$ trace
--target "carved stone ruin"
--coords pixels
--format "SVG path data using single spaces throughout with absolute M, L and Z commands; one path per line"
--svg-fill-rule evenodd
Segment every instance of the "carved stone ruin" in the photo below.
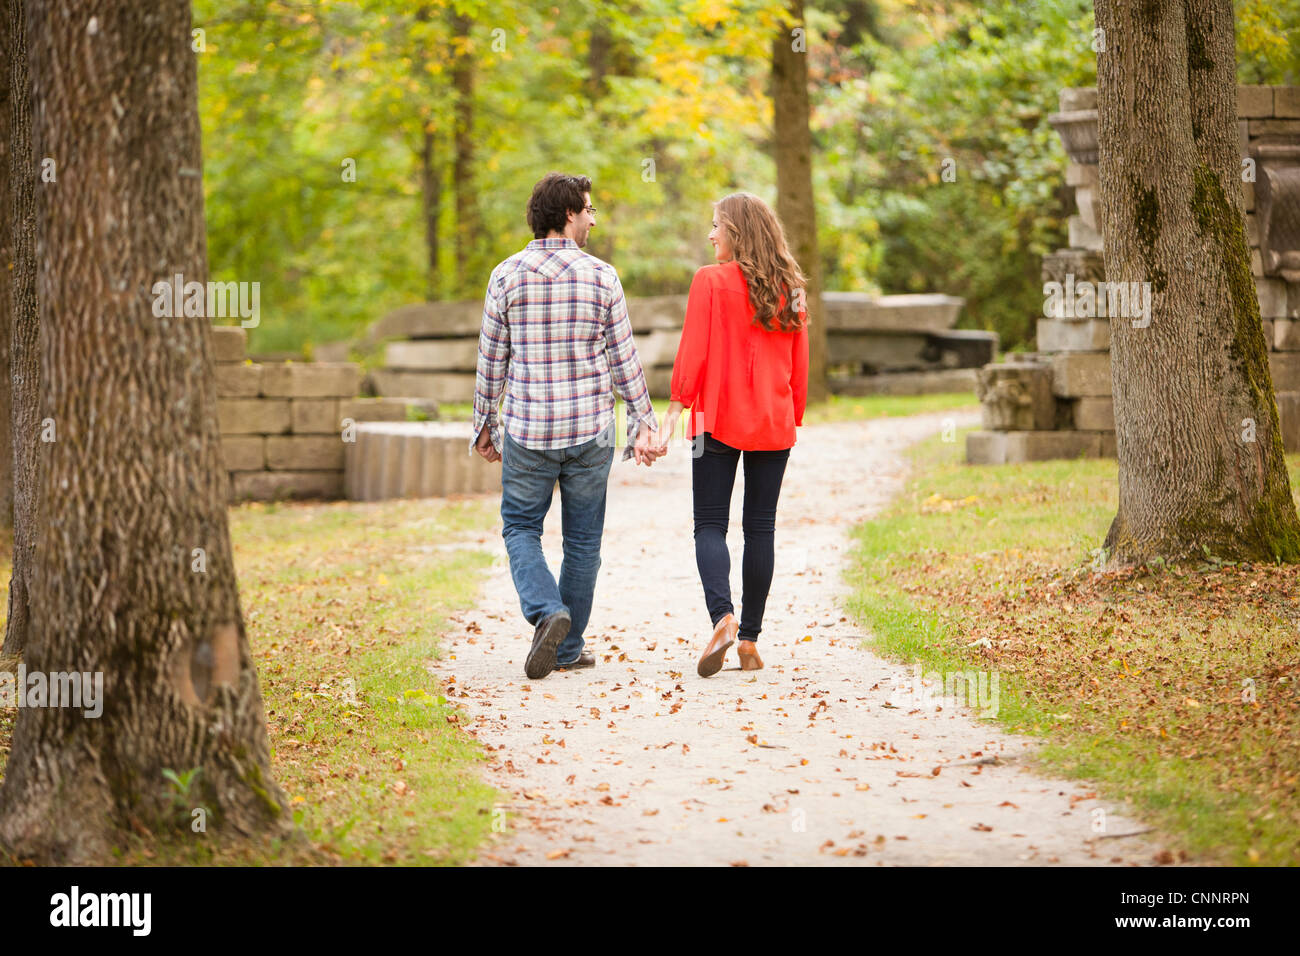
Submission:
M 1037 320 L 1037 350 L 981 369 L 978 389 L 983 408 L 983 429 L 967 435 L 967 462 L 977 464 L 1082 457 L 1114 457 L 1115 433 L 1109 354 L 1111 319 L 1103 314 L 1075 315 L 1073 309 L 1062 308 Z M 1300 451 L 1300 87 L 1245 86 L 1237 88 L 1247 234 L 1286 451 Z M 1103 198 L 1098 190 L 1096 90 L 1064 89 L 1060 94 L 1060 112 L 1050 117 L 1071 160 L 1066 170 L 1066 184 L 1073 188 L 1076 213 L 1068 221 L 1069 247 L 1042 257 L 1042 280 L 1076 287 L 1081 283 L 1105 283 L 1100 225 Z

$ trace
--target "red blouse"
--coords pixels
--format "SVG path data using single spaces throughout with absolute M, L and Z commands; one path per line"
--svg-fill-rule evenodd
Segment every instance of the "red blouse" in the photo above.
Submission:
M 797 426 L 801 426 L 806 405 L 809 349 L 805 311 L 800 313 L 806 322 L 796 332 L 770 331 L 753 322 L 754 310 L 749 301 L 747 283 L 735 261 L 699 268 L 689 291 L 685 321 L 671 380 L 671 399 L 691 410 L 689 438 L 708 431 L 719 441 L 741 450 L 781 450 L 794 446 Z

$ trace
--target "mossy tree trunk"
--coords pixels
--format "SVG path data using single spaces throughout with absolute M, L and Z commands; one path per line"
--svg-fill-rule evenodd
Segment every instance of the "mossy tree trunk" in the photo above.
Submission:
M 1229 0 L 1095 0 L 1096 25 L 1104 31 L 1105 50 L 1098 53 L 1100 171 L 1107 282 L 1151 282 L 1152 304 L 1149 327 L 1134 327 L 1135 318 L 1112 318 L 1111 359 L 1119 468 L 1119 507 L 1105 542 L 1113 564 L 1140 563 L 1159 556 L 1173 561 L 1210 552 L 1223 558 L 1300 561 L 1300 525 L 1292 502 L 1245 228 L 1236 93 L 1233 11 Z
M 808 397 L 810 402 L 824 401 L 828 393 L 826 374 L 827 344 L 825 316 L 821 306 L 821 271 L 817 240 L 816 212 L 812 175 L 812 153 L 806 24 L 803 0 L 790 0 L 786 25 L 773 39 L 771 82 L 774 111 L 774 154 L 777 176 L 777 212 L 783 224 L 791 251 L 807 278 L 807 311 L 809 319 L 809 368 Z
M 39 327 L 36 294 L 36 207 L 37 167 L 32 143 L 31 92 L 23 0 L 4 0 L 4 50 L 0 62 L 7 81 L 7 94 L 0 106 L 7 132 L 0 136 L 0 151 L 4 149 L 8 188 L 0 187 L 0 199 L 7 222 L 0 286 L 0 310 L 5 316 L 0 334 L 7 361 L 1 386 L 7 407 L 1 412 L 8 437 L 0 441 L 0 455 L 8 466 L 10 489 L 3 506 L 12 517 L 13 551 L 3 655 L 14 656 L 23 652 L 30 615 L 30 584 L 38 524 L 36 483 L 41 443 L 39 439 Z
M 41 327 L 41 413 L 55 428 L 38 485 L 45 527 L 36 547 L 27 671 L 103 673 L 102 717 L 86 716 L 86 707 L 25 707 L 19 711 L 0 797 L 0 842 L 19 857 L 47 861 L 100 860 L 125 829 L 178 830 L 195 839 L 281 830 L 286 818 L 283 795 L 271 778 L 264 709 L 239 606 L 226 513 L 227 478 L 220 452 L 208 318 L 153 315 L 153 285 L 178 273 L 201 284 L 207 278 L 197 92 L 188 0 L 102 0 L 91 10 L 68 0 L 28 0 L 27 17 L 36 151 L 57 163 L 57 181 L 38 190 L 38 293 Z M 184 775 L 198 768 L 180 807 L 163 771 Z

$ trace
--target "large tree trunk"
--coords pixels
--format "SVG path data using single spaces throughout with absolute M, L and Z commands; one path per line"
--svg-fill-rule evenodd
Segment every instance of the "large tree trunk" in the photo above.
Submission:
M 0 452 L 6 451 L 12 447 L 11 425 L 10 342 L 12 323 L 12 306 L 13 240 L 11 224 L 13 185 L 10 157 L 12 104 L 11 93 L 12 76 L 9 66 L 14 60 L 8 4 L 0 12 Z M 0 453 L 0 530 L 12 530 L 13 520 L 12 455 Z
M 430 119 L 424 123 L 421 165 L 422 205 L 425 230 L 427 261 L 426 298 L 430 301 L 436 301 L 442 298 L 441 272 L 439 267 L 440 249 L 439 225 L 442 206 L 442 167 L 437 161 L 436 144 L 436 132 Z
M 1111 357 L 1119 468 L 1119 509 L 1105 542 L 1115 564 L 1185 558 L 1207 549 L 1223 558 L 1300 560 L 1300 527 L 1291 496 L 1245 230 L 1236 96 L 1233 12 L 1229 0 L 1095 0 L 1097 26 L 1105 31 L 1106 50 L 1098 54 L 1100 172 L 1107 281 L 1152 283 L 1150 326 L 1135 328 L 1132 319 L 1112 317 Z
M 463 294 L 480 279 L 472 274 L 478 265 L 476 253 L 479 247 L 480 221 L 475 170 L 474 140 L 475 86 L 474 55 L 468 48 L 473 21 L 467 16 L 452 13 L 452 26 L 456 44 L 453 56 L 452 81 L 456 93 L 453 184 L 455 192 L 456 222 L 455 238 L 458 294 Z
M 827 341 L 825 317 L 821 307 L 821 272 L 817 241 L 816 214 L 812 178 L 812 150 L 806 45 L 796 51 L 792 31 L 797 28 L 806 30 L 802 0 L 790 0 L 788 25 L 774 37 L 771 75 L 774 110 L 774 150 L 778 191 L 777 212 L 783 223 L 790 248 L 808 280 L 807 309 L 809 320 L 809 371 L 808 394 L 810 402 L 823 401 L 827 396 L 826 366 L 827 360 Z
M 5 637 L 1 654 L 12 657 L 23 652 L 30 615 L 30 586 L 38 521 L 37 474 L 40 457 L 39 372 L 39 327 L 36 294 L 36 204 L 37 172 L 32 142 L 31 91 L 23 0 L 5 0 L 6 48 L 0 71 L 8 71 L 10 103 L 3 109 L 8 125 L 7 148 L 8 176 L 13 192 L 0 200 L 8 214 L 8 232 L 13 268 L 8 295 L 8 328 L 0 330 L 9 364 L 1 388 L 9 407 L 3 418 L 10 438 L 0 445 L 0 457 L 11 466 L 13 554 Z
M 42 328 L 42 410 L 57 429 L 38 486 L 48 527 L 37 544 L 26 668 L 30 672 L 103 672 L 102 717 L 84 717 L 85 707 L 21 708 L 0 799 L 0 841 L 18 856 L 53 861 L 99 858 L 126 826 L 190 830 L 200 808 L 208 829 L 232 836 L 282 828 L 285 798 L 271 777 L 264 711 L 240 611 L 226 516 L 226 472 L 221 461 L 208 318 L 154 316 L 154 284 L 180 273 L 186 281 L 207 281 L 195 60 L 191 52 L 189 0 L 100 0 L 93 12 L 59 0 L 28 0 L 27 21 L 33 83 L 33 131 L 38 154 L 56 159 L 59 182 L 39 192 L 38 289 Z M 163 771 L 183 774 L 200 769 L 180 809 Z

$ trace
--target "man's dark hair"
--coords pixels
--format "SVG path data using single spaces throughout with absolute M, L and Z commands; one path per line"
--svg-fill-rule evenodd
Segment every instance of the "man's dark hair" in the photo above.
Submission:
M 568 212 L 580 213 L 585 207 L 584 193 L 590 193 L 592 181 L 587 177 L 551 172 L 544 177 L 535 185 L 527 207 L 527 221 L 536 238 L 545 238 L 550 231 L 563 232 L 566 225 Z

